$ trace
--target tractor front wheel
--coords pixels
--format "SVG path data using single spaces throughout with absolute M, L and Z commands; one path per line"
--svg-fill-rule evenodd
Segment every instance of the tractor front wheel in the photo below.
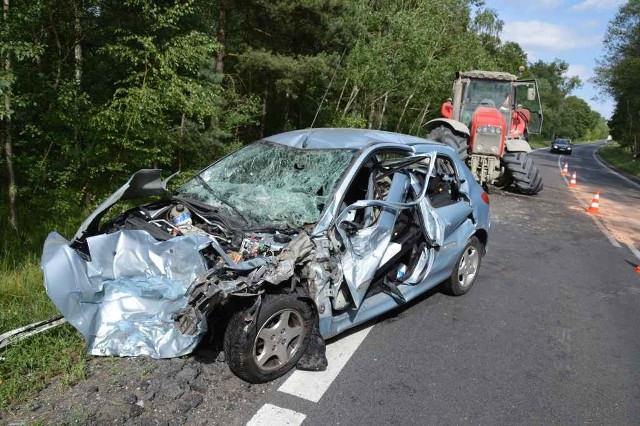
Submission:
M 443 125 L 434 129 L 428 134 L 427 138 L 439 142 L 443 143 L 453 148 L 458 154 L 461 160 L 464 161 L 467 159 L 469 146 L 467 138 L 455 134 L 452 129 Z
M 502 159 L 507 172 L 511 175 L 518 191 L 523 194 L 532 195 L 536 194 L 543 189 L 543 183 L 539 172 L 532 160 L 525 152 L 517 152 L 515 153 L 507 153 L 503 155 Z
M 502 190 L 508 188 L 513 182 L 513 178 L 508 168 L 502 166 L 501 169 L 500 176 L 494 180 L 491 186 L 498 189 Z

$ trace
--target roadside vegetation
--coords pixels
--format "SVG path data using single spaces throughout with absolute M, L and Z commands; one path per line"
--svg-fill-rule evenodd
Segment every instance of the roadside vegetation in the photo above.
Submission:
M 0 166 L 0 333 L 55 315 L 56 311 L 44 292 L 38 261 L 46 234 L 54 229 L 69 238 L 90 210 L 139 168 L 160 167 L 170 172 L 200 168 L 241 145 L 270 134 L 298 128 L 339 126 L 373 128 L 424 136 L 424 124 L 439 115 L 442 102 L 450 95 L 456 70 L 484 69 L 516 73 L 520 64 L 528 65 L 522 78 L 538 78 L 545 119 L 543 134 L 532 138 L 534 145 L 561 135 L 576 140 L 604 138 L 608 132 L 604 119 L 571 94 L 581 81 L 567 75 L 568 64 L 562 60 L 530 62 L 520 45 L 499 39 L 504 23 L 492 10 L 473 0 L 435 1 L 431 0 L 358 2 L 350 0 L 313 1 L 211 0 L 162 1 L 148 0 L 51 0 L 5 1 L 0 30 L 0 141 L 3 148 Z M 0 351 L 0 410 L 21 399 L 55 375 L 62 374 L 70 381 L 82 376 L 86 359 L 79 336 L 65 325 Z
M 615 103 L 613 114 L 609 123 L 613 139 L 617 141 L 622 149 L 615 151 L 614 148 L 601 151 L 603 156 L 608 155 L 612 158 L 617 158 L 622 165 L 629 161 L 632 154 L 640 153 L 640 90 L 638 90 L 638 76 L 640 76 L 640 39 L 638 35 L 640 31 L 640 0 L 630 0 L 621 6 L 615 18 L 609 23 L 603 43 L 605 53 L 599 62 L 594 80 L 601 88 L 603 93 L 614 99 Z M 627 161 L 624 160 L 623 150 L 627 151 Z
M 600 149 L 598 153 L 605 162 L 634 176 L 640 178 L 640 159 L 634 160 L 632 153 L 629 147 L 622 146 L 617 143 L 610 144 Z

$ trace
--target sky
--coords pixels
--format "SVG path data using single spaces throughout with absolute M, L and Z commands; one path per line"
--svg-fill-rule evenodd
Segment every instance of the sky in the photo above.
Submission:
M 593 75 L 597 60 L 601 60 L 603 55 L 602 41 L 607 30 L 608 23 L 614 18 L 620 6 L 626 2 L 619 0 L 537 0 L 527 1 L 485 0 L 487 8 L 495 10 L 504 23 L 501 41 L 516 41 L 527 53 L 529 62 L 540 60 L 549 62 L 557 58 L 569 63 L 569 76 L 577 75 L 584 85 L 572 93 L 588 102 L 592 109 L 602 114 L 605 118 L 610 119 L 615 104 L 612 99 L 601 95 L 598 89 L 588 81 Z

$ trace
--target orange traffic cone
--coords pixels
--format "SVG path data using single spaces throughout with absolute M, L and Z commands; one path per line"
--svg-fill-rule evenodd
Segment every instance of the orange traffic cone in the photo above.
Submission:
M 640 274 L 640 265 L 638 265 L 637 267 L 636 265 L 635 271 Z
M 598 214 L 599 212 L 599 202 L 600 194 L 599 190 L 596 190 L 590 206 L 587 208 L 587 212 L 593 214 Z
M 577 186 L 577 172 L 574 171 L 568 185 L 569 188 L 576 188 Z
M 563 168 L 561 171 L 561 175 L 563 176 L 567 176 L 568 174 L 568 164 L 566 161 Z

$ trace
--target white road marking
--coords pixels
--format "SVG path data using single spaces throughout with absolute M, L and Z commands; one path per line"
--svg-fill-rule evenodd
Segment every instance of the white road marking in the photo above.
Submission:
M 627 246 L 632 253 L 640 260 L 640 250 L 637 249 L 632 245 L 628 243 L 626 243 Z
M 594 222 L 598 227 L 605 235 L 609 240 L 614 247 L 620 248 L 621 246 L 617 240 L 613 237 L 602 223 L 597 217 L 593 215 L 589 215 L 593 220 Z M 574 194 L 579 201 L 583 201 L 575 194 Z
M 607 238 L 614 247 L 621 248 L 621 246 L 618 241 L 614 238 L 606 228 L 602 222 L 594 215 L 587 215 L 592 219 L 596 225 Z M 560 171 L 562 171 L 562 167 L 561 163 L 564 156 L 560 155 L 558 158 L 558 167 Z M 583 200 L 572 190 L 570 190 L 579 203 L 583 203 Z M 569 182 L 567 176 L 562 176 L 563 180 L 568 187 Z
M 283 408 L 270 404 L 264 404 L 246 425 L 249 426 L 299 426 L 306 419 L 306 415 L 295 411 Z
M 295 396 L 315 402 L 318 402 L 353 354 L 371 330 L 373 326 L 371 326 L 340 339 L 327 346 L 326 354 L 328 361 L 328 365 L 327 370 L 323 372 L 295 371 L 281 386 L 278 390 Z

